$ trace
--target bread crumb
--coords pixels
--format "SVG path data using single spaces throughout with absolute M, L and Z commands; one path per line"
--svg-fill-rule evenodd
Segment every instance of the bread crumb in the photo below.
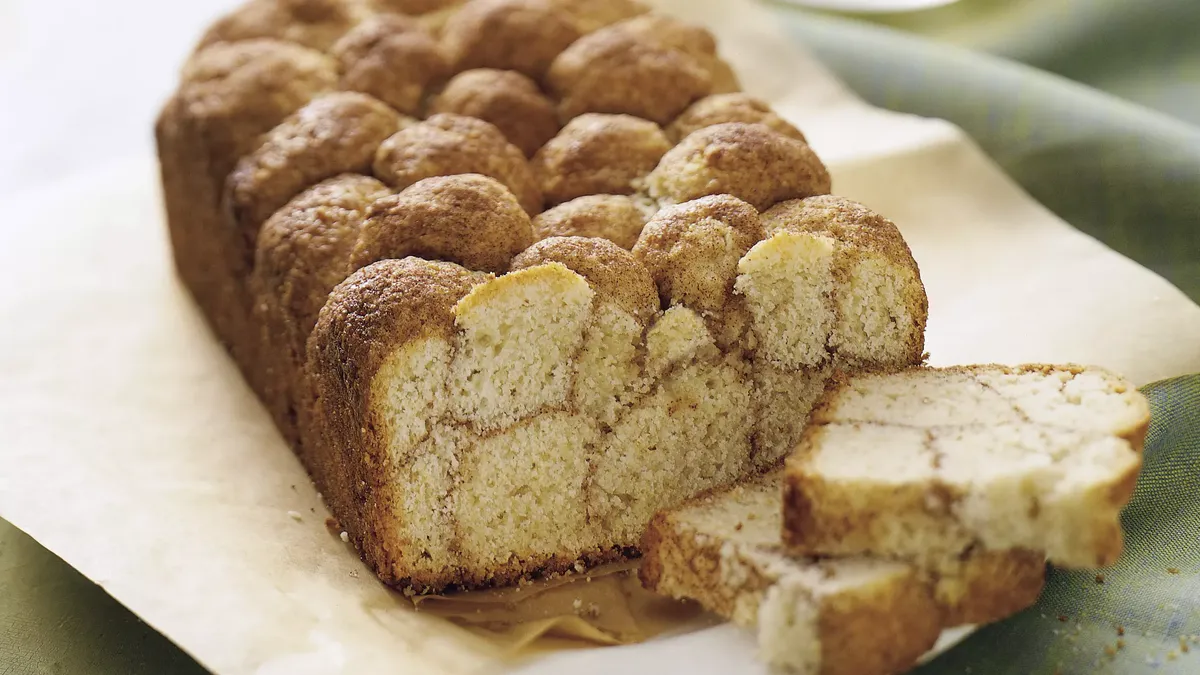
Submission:
M 1057 618 L 1059 622 L 1067 623 L 1066 622 L 1068 621 L 1068 616 L 1060 614 Z
M 572 605 L 576 613 L 579 613 L 582 607 L 582 601 L 580 598 L 576 598 L 573 602 Z
M 349 541 L 349 536 L 347 532 L 346 531 L 342 531 L 339 536 L 342 542 L 344 543 L 348 543 Z
M 290 518 L 297 522 L 302 522 L 302 515 L 299 511 L 290 510 L 286 513 Z
M 331 517 L 327 517 L 324 522 L 326 529 L 332 534 L 336 534 L 342 530 L 339 522 L 335 518 Z
M 742 522 L 738 522 L 734 527 L 735 531 L 741 531 L 743 528 L 743 524 Z
M 1174 661 L 1178 656 L 1177 652 L 1173 650 L 1167 653 L 1167 660 Z
M 1125 641 L 1124 640 L 1119 638 L 1116 642 L 1116 648 L 1119 650 L 1124 649 L 1125 645 Z
M 356 570 L 351 570 L 350 574 L 348 575 L 352 578 L 358 578 L 360 573 Z
M 1168 567 L 1166 571 L 1167 571 L 1168 574 L 1174 575 L 1178 575 L 1181 571 L 1177 568 L 1173 567 Z
M 1104 645 L 1104 653 L 1110 658 L 1115 658 L 1117 650 L 1114 646 L 1108 645 Z
M 1116 631 L 1118 636 L 1122 636 L 1125 634 L 1125 630 L 1123 626 L 1121 625 L 1117 625 L 1116 627 Z
M 1184 636 L 1179 636 L 1179 648 L 1182 653 L 1186 653 L 1190 652 L 1190 648 L 1187 641 Z
M 1105 580 L 1105 575 L 1103 574 L 1096 574 L 1095 577 L 1095 582 L 1098 584 L 1104 584 Z

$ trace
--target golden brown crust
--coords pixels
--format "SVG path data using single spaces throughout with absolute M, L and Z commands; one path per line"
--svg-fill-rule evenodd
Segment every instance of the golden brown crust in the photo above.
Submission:
M 258 333 L 252 326 L 250 296 L 246 286 L 250 260 L 241 237 L 221 206 L 225 180 L 240 157 L 257 147 L 260 137 L 318 93 L 332 89 L 336 80 L 332 62 L 321 54 L 293 44 L 271 40 L 215 44 L 194 55 L 185 66 L 181 86 L 162 111 L 155 129 L 170 237 L 177 269 L 221 342 L 228 349 L 256 391 L 264 391 L 263 383 L 256 380 Z
M 647 180 L 649 194 L 664 204 L 679 203 L 707 195 L 730 194 L 749 202 L 761 211 L 781 201 L 829 193 L 831 187 L 830 176 L 824 165 L 807 144 L 777 133 L 763 125 L 734 122 L 714 125 L 693 132 L 666 154 Z
M 313 427 L 322 431 L 320 450 L 308 454 L 308 465 L 324 497 L 366 561 L 387 581 L 397 584 L 393 562 L 396 558 L 392 509 L 395 495 L 387 452 L 387 442 L 368 420 L 372 378 L 389 354 L 414 338 L 442 336 L 448 338 L 454 331 L 453 305 L 473 287 L 489 277 L 449 263 L 408 258 L 401 260 L 384 260 L 357 271 L 335 288 L 322 311 L 308 344 L 306 367 L 311 374 L 317 402 Z
M 550 262 L 558 262 L 586 279 L 601 299 L 614 302 L 646 326 L 659 310 L 659 300 L 654 282 L 647 269 L 626 250 L 605 239 L 578 237 L 552 237 L 535 243 L 512 260 L 510 270 L 515 271 Z
M 383 259 L 416 256 L 433 260 L 447 260 L 471 269 L 499 273 L 506 271 L 512 258 L 533 243 L 531 220 L 513 196 L 501 183 L 477 173 L 422 179 L 400 193 L 377 200 L 371 208 L 350 260 L 350 270 L 356 270 Z
M 259 148 L 241 160 L 226 182 L 226 203 L 246 242 L 248 254 L 252 255 L 259 228 L 272 214 L 307 187 L 327 178 L 343 173 L 368 173 L 378 145 L 398 130 L 401 123 L 400 116 L 381 102 L 366 95 L 350 92 L 335 92 L 318 97 L 300 109 L 268 134 Z
M 542 197 L 531 168 L 520 150 L 508 142 L 495 126 L 478 119 L 443 112 L 399 131 L 381 144 L 374 160 L 374 174 L 394 188 L 403 189 L 425 178 L 475 173 L 490 177 L 505 185 L 527 212 L 532 215 L 542 211 Z
M 648 13 L 651 9 L 638 0 L 547 0 L 550 5 L 565 13 L 570 17 L 581 34 L 589 33 L 609 25 L 637 16 Z
M 353 0 L 251 0 L 215 22 L 201 40 L 198 49 L 219 42 L 235 42 L 261 38 L 271 38 L 291 42 L 325 52 L 347 31 L 371 14 L 361 2 Z
M 465 71 L 453 77 L 430 104 L 429 113 L 452 113 L 481 119 L 495 125 L 507 139 L 527 156 L 531 156 L 558 132 L 560 127 L 554 104 L 542 94 L 534 81 L 518 72 L 483 68 Z
M 766 102 L 742 92 L 710 95 L 694 103 L 670 124 L 666 130 L 672 141 L 677 143 L 695 131 L 716 124 L 735 122 L 762 124 L 777 132 L 803 142 L 807 142 L 806 138 L 798 129 L 774 112 Z
M 629 251 L 635 245 L 647 219 L 647 209 L 629 196 L 597 194 L 580 197 L 551 208 L 535 217 L 533 221 L 534 237 L 538 240 L 556 236 L 602 237 Z
M 919 582 L 914 573 L 911 583 L 859 589 L 822 599 L 817 628 L 822 652 L 822 675 L 860 675 L 864 673 L 891 673 L 906 670 L 934 645 L 943 628 L 935 603 L 931 601 L 929 589 Z
M 1034 552 L 1019 550 L 1003 551 L 973 551 L 969 553 L 970 564 L 953 564 L 957 569 L 956 573 L 949 573 L 945 570 L 935 570 L 939 575 L 934 584 L 935 596 L 943 610 L 943 623 L 948 627 L 989 623 L 1008 617 L 1034 604 L 1040 595 L 1045 583 L 1046 563 L 1043 555 Z
M 412 16 L 418 16 L 452 9 L 462 4 L 464 0 L 367 0 L 367 4 L 376 11 L 393 13 Z
M 661 210 L 645 225 L 632 254 L 650 271 L 664 304 L 682 303 L 702 314 L 714 314 L 722 311 L 732 297 L 739 259 L 764 236 L 757 211 L 749 204 L 729 195 L 718 195 L 698 199 Z
M 848 246 L 881 254 L 896 266 L 916 270 L 917 266 L 910 249 L 896 225 L 892 221 L 854 201 L 834 195 L 822 195 L 782 202 L 763 212 L 762 223 L 768 237 L 780 231 L 815 234 L 830 237 Z
M 597 194 L 632 194 L 672 145 L 657 124 L 628 115 L 614 115 L 590 113 L 574 118 L 552 139 L 541 148 L 531 161 L 547 204 L 556 205 L 584 195 Z
M 346 174 L 322 182 L 299 194 L 267 220 L 258 236 L 254 270 L 249 284 L 264 343 L 259 364 L 268 371 L 263 378 L 270 388 L 264 398 L 286 438 L 296 446 L 302 439 L 297 429 L 309 403 L 304 395 L 303 369 L 307 339 L 329 294 L 348 274 L 348 260 L 358 236 L 362 221 L 371 202 L 390 193 L 380 181 L 362 175 Z
M 184 67 L 182 83 L 174 98 L 179 110 L 205 139 L 212 166 L 211 178 L 220 186 L 239 159 L 257 147 L 260 137 L 319 93 L 332 90 L 336 81 L 334 65 L 328 57 L 303 47 L 273 40 L 253 40 L 244 42 L 215 44 L 193 55 Z
M 418 112 L 426 89 L 445 80 L 450 74 L 450 66 L 437 41 L 412 18 L 391 14 L 381 14 L 365 21 L 344 35 L 332 48 L 332 56 L 338 61 L 341 88 L 370 94 L 403 113 L 413 115 Z
M 443 46 L 456 71 L 478 68 L 492 68 L 518 71 L 539 81 L 554 59 L 581 35 L 570 15 L 541 0 L 473 0 L 447 21 L 442 33 Z
M 620 23 L 596 31 L 577 40 L 554 60 L 547 74 L 547 83 L 552 92 L 560 98 L 560 118 L 570 119 L 587 112 L 629 114 L 665 125 L 696 100 L 711 93 L 712 81 L 710 73 L 691 56 L 675 50 L 646 42 L 619 30 Z

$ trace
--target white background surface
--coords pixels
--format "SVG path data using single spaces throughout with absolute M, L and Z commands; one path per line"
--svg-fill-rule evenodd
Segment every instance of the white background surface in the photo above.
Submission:
M 238 4 L 238 0 L 75 0 L 67 3 L 42 0 L 0 0 L 0 199 L 125 158 L 146 156 L 153 150 L 152 126 L 159 107 L 176 84 L 179 67 L 206 25 L 220 13 Z

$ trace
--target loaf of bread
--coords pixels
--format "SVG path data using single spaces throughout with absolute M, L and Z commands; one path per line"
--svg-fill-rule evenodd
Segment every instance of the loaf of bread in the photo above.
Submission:
M 384 581 L 417 592 L 505 583 L 527 575 L 566 570 L 632 554 L 654 512 L 774 466 L 794 447 L 832 369 L 901 368 L 922 362 L 927 303 L 917 266 L 895 225 L 859 204 L 830 195 L 830 175 L 797 129 L 738 87 L 707 29 L 650 13 L 635 0 L 253 0 L 214 25 L 190 60 L 156 127 L 171 242 L 181 278 L 298 455 L 357 549 Z
M 997 553 L 974 551 L 929 568 L 873 557 L 815 558 L 787 553 L 782 540 L 782 471 L 773 471 L 729 489 L 708 494 L 656 515 L 643 538 L 641 577 L 646 587 L 666 595 L 697 600 L 706 608 L 756 632 L 760 658 L 773 665 L 806 675 L 853 673 L 857 675 L 886 675 L 907 670 L 933 645 L 944 628 L 995 621 L 1034 603 L 1044 583 L 1045 561 L 1041 555 L 1016 551 Z
M 1141 463 L 1141 446 L 1149 421 L 1148 401 L 1129 383 L 1101 369 L 1070 366 L 977 366 L 942 369 L 921 367 L 891 374 L 864 374 L 834 378 L 812 417 L 812 424 L 787 464 L 784 537 L 793 550 L 833 555 L 870 554 L 922 562 L 953 558 L 969 551 L 1035 550 L 1060 567 L 1089 568 L 1114 564 L 1122 551 L 1121 510 L 1131 497 Z

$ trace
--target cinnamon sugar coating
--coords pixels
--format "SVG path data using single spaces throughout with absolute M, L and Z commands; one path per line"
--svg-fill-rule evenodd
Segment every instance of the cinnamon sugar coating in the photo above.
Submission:
M 519 148 L 526 156 L 531 156 L 558 132 L 560 127 L 554 104 L 542 94 L 535 82 L 527 76 L 514 71 L 483 68 L 465 71 L 452 78 L 445 87 L 430 103 L 429 113 L 453 113 L 481 119 L 495 125 L 512 144 Z
M 263 345 L 259 366 L 266 370 L 264 400 L 286 438 L 298 446 L 304 437 L 302 430 L 311 420 L 313 403 L 304 371 L 306 342 L 332 289 L 347 276 L 349 255 L 357 240 L 362 221 L 370 204 L 389 193 L 382 183 L 367 176 L 348 174 L 326 180 L 299 194 L 266 221 L 258 238 L 254 268 L 249 284 Z
M 547 204 L 554 205 L 588 194 L 631 194 L 639 187 L 642 179 L 651 172 L 671 146 L 665 134 L 655 123 L 628 115 L 588 113 L 575 118 L 537 152 L 531 162 Z
M 648 13 L 650 8 L 638 0 L 548 0 L 549 4 L 569 15 L 581 33 L 586 34 L 623 20 Z
M 320 310 L 333 288 L 347 276 L 349 259 L 370 206 L 377 200 L 391 194 L 385 185 L 370 176 L 344 174 L 325 180 L 297 195 L 263 224 L 256 251 L 255 274 L 263 291 L 269 293 L 277 303 L 288 323 L 286 332 L 291 336 L 298 355 L 303 356 L 303 343 L 315 325 Z
M 547 75 L 547 85 L 560 99 L 559 118 L 570 119 L 587 112 L 624 113 L 648 119 L 662 125 L 668 123 L 694 101 L 712 92 L 712 77 L 702 64 L 688 54 L 640 39 L 623 31 L 619 23 L 586 35 L 575 42 L 554 60 Z
M 200 41 L 198 49 L 219 42 L 234 42 L 260 38 L 272 38 L 295 43 L 320 51 L 326 51 L 344 34 L 359 22 L 370 16 L 370 9 L 359 0 L 250 0 L 213 24 Z
M 375 175 L 394 188 L 403 189 L 427 177 L 475 173 L 491 177 L 506 185 L 529 215 L 542 211 L 542 197 L 533 173 L 523 153 L 508 141 L 496 127 L 479 119 L 442 112 L 401 130 L 383 142 L 377 151 L 373 166 Z
M 554 59 L 582 34 L 569 16 L 543 0 L 472 0 L 448 20 L 442 30 L 443 46 L 456 71 L 478 68 L 492 68 L 518 71 L 540 81 Z
M 399 128 L 402 119 L 395 111 L 374 98 L 353 92 L 334 92 L 316 98 L 270 132 L 258 149 L 241 160 L 226 182 L 226 203 L 252 252 L 260 225 L 278 209 L 307 187 L 327 178 L 343 173 L 368 173 L 378 145 Z
M 650 272 L 664 303 L 684 305 L 702 314 L 722 312 L 732 297 L 739 259 L 765 236 L 757 210 L 748 203 L 727 194 L 706 197 L 661 209 L 645 226 L 632 253 Z
M 332 48 L 332 55 L 338 60 L 341 88 L 368 93 L 400 111 L 410 115 L 418 112 L 426 88 L 449 77 L 450 67 L 437 41 L 412 18 L 393 14 L 381 14 L 364 21 L 343 36 Z
M 813 197 L 782 202 L 762 213 L 761 222 L 768 236 L 780 231 L 802 232 L 826 236 L 856 248 L 881 253 L 899 268 L 917 269 L 910 249 L 896 225 L 891 221 L 857 202 L 836 195 L 822 195 Z
M 462 4 L 464 0 L 364 0 L 372 9 L 382 12 L 389 12 L 404 15 L 417 16 L 449 10 Z
M 499 273 L 507 270 L 511 259 L 533 243 L 531 221 L 512 193 L 496 180 L 476 173 L 423 179 L 399 193 L 376 201 L 372 206 L 350 260 L 350 270 L 356 270 L 383 259 L 413 256 L 434 260 L 452 261 L 470 269 Z
M 672 17 L 656 14 L 643 14 L 612 25 L 609 30 L 647 44 L 651 44 L 677 51 L 690 57 L 710 74 L 712 93 L 723 93 L 740 91 L 740 85 L 730 65 L 719 57 L 716 38 L 707 28 Z
M 555 236 L 566 237 L 598 237 L 607 239 L 626 250 L 632 249 L 648 217 L 647 208 L 631 197 L 619 195 L 596 194 L 579 197 L 550 208 L 533 219 L 534 237 L 539 240 Z
M 774 112 L 768 104 L 761 100 L 744 93 L 728 93 L 709 96 L 694 103 L 670 124 L 666 129 L 668 136 L 676 143 L 698 129 L 718 124 L 736 122 L 762 124 L 777 132 L 803 142 L 808 142 L 800 130 Z
M 733 122 L 705 127 L 690 134 L 665 155 L 646 181 L 649 195 L 663 204 L 679 203 L 712 194 L 730 194 L 744 200 L 762 211 L 781 201 L 829 193 L 831 186 L 830 176 L 824 165 L 807 144 L 780 134 L 763 125 Z
M 290 43 L 264 39 L 233 43 L 218 43 L 204 49 L 192 56 L 183 69 L 183 81 L 167 112 L 184 118 L 208 143 L 210 175 L 218 185 L 223 182 L 238 160 L 256 148 L 261 136 L 316 95 L 333 89 L 336 79 L 333 62 L 322 54 Z
M 643 325 L 647 325 L 659 309 L 659 299 L 654 282 L 647 269 L 626 250 L 605 239 L 578 237 L 552 237 L 535 243 L 511 261 L 511 272 L 550 262 L 558 262 L 586 279 L 601 298 L 613 302 L 632 315 Z

